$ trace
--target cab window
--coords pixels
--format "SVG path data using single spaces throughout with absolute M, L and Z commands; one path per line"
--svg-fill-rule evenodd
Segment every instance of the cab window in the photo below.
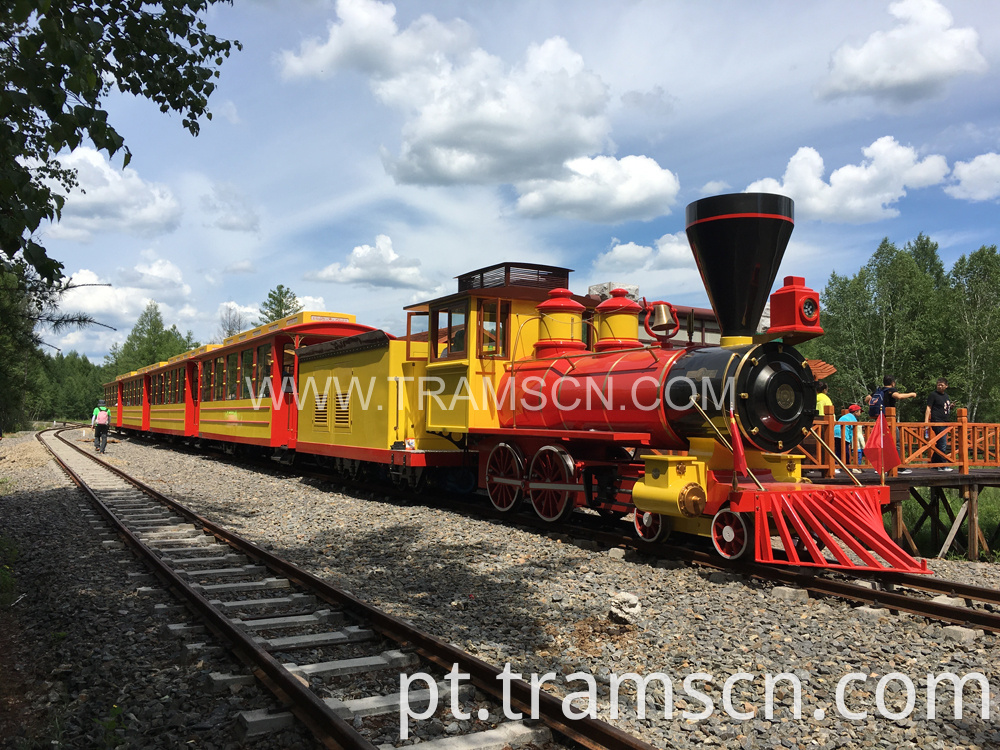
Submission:
M 509 349 L 508 337 L 510 310 L 510 305 L 509 301 L 491 300 L 480 300 L 479 306 L 478 345 L 478 357 L 483 358 L 507 358 Z
M 467 337 L 466 326 L 468 315 L 468 306 L 466 302 L 462 302 L 436 309 L 431 311 L 430 347 L 433 361 L 437 361 L 449 359 L 463 359 L 467 356 Z

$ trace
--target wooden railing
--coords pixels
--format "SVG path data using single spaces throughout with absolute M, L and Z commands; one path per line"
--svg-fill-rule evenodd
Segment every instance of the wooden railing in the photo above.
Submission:
M 902 464 L 887 474 L 895 477 L 900 469 L 910 468 L 950 467 L 959 472 L 966 473 L 972 468 L 983 467 L 1000 468 L 1000 423 L 969 423 L 966 408 L 958 408 L 956 421 L 944 423 L 896 422 L 895 408 L 886 408 L 886 419 L 890 435 L 894 435 Z M 863 446 L 870 441 L 875 422 L 865 415 L 860 422 L 838 422 L 831 407 L 827 407 L 827 413 L 815 419 L 813 428 L 821 440 L 833 449 L 835 445 L 834 432 L 836 426 L 840 426 L 842 436 L 848 431 L 852 432 L 852 441 L 842 440 L 839 457 L 849 469 L 872 470 L 872 466 L 863 456 Z M 795 451 L 806 456 L 802 465 L 803 470 L 821 471 L 828 478 L 840 468 L 833 455 L 822 447 L 819 442 L 810 436 Z M 936 444 L 941 437 L 946 437 L 946 447 L 941 456 L 937 453 Z

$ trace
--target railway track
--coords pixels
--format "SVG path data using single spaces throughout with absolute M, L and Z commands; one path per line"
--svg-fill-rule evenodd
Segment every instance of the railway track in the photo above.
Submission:
M 609 547 L 623 547 L 646 555 L 667 557 L 694 565 L 737 573 L 783 586 L 789 586 L 804 590 L 812 596 L 839 598 L 869 607 L 905 612 L 948 624 L 991 632 L 1000 632 L 1000 591 L 931 576 L 896 573 L 849 573 L 845 571 L 829 572 L 806 568 L 759 565 L 742 561 L 731 562 L 711 553 L 663 541 L 652 545 L 638 539 L 631 531 L 631 523 L 620 522 L 621 530 L 609 526 L 607 520 L 595 515 L 575 513 L 562 524 L 554 525 L 541 519 L 528 509 L 515 513 L 495 511 L 486 498 L 471 507 L 467 497 L 435 492 L 434 506 L 473 517 L 496 520 L 559 535 L 597 542 Z M 366 491 L 393 501 L 413 502 L 413 490 L 331 475 L 327 473 L 282 467 L 302 475 L 331 482 L 349 492 Z M 268 461 L 267 467 L 276 468 Z
M 173 622 L 166 630 L 194 639 L 210 633 L 249 667 L 249 674 L 214 674 L 213 679 L 221 689 L 258 679 L 271 691 L 286 710 L 246 712 L 241 716 L 241 735 L 247 737 L 281 728 L 295 716 L 308 726 L 322 746 L 333 748 L 376 748 L 369 736 L 385 736 L 386 728 L 398 723 L 400 738 L 416 733 L 419 723 L 452 713 L 451 736 L 420 744 L 434 750 L 539 746 L 570 741 L 591 749 L 651 750 L 651 746 L 606 723 L 592 718 L 567 719 L 562 701 L 409 624 L 387 614 L 216 525 L 106 463 L 51 430 L 39 434 L 39 439 L 127 544 L 201 623 Z M 188 643 L 189 652 L 199 653 L 212 645 Z M 176 614 L 180 606 L 159 605 L 164 614 Z M 528 720 L 503 719 L 518 713 L 532 717 Z

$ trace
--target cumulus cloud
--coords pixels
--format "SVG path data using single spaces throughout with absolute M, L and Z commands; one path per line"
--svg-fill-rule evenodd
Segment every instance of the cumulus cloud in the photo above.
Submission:
M 609 89 L 564 38 L 554 37 L 528 47 L 520 61 L 512 65 L 478 47 L 467 24 L 461 21 L 444 23 L 426 14 L 401 31 L 395 22 L 395 6 L 373 0 L 339 0 L 336 22 L 330 24 L 326 40 L 312 39 L 302 44 L 297 52 L 285 51 L 279 60 L 285 77 L 322 77 L 351 69 L 367 76 L 375 98 L 405 115 L 398 154 L 382 149 L 384 168 L 398 183 L 430 185 L 475 184 L 512 184 L 521 192 L 518 209 L 529 216 L 562 215 L 612 222 L 661 215 L 677 194 L 677 178 L 646 157 L 594 156 L 610 149 Z M 646 94 L 631 92 L 624 97 L 625 106 L 657 109 L 670 108 L 664 91 L 656 89 Z
M 178 227 L 182 211 L 180 205 L 166 186 L 143 181 L 134 169 L 127 168 L 119 170 L 111 165 L 102 153 L 88 147 L 79 147 L 66 156 L 59 158 L 63 166 L 77 171 L 78 187 L 73 189 L 67 197 L 60 221 L 52 226 L 48 233 L 52 238 L 89 241 L 94 234 L 102 232 L 122 232 L 142 236 L 155 236 L 173 231 Z
M 593 263 L 594 272 L 599 275 L 618 274 L 639 274 L 652 271 L 671 270 L 696 270 L 696 264 L 685 232 L 664 235 L 657 240 L 654 247 L 637 244 L 633 242 L 623 243 L 616 242 L 609 251 L 598 256 Z
M 580 157 L 566 162 L 567 175 L 561 179 L 534 180 L 518 184 L 520 194 L 516 205 L 520 212 L 530 216 L 555 215 L 587 221 L 614 223 L 637 219 L 650 219 L 669 213 L 679 191 L 679 181 L 673 173 L 660 167 L 653 159 L 645 156 L 627 156 L 619 160 L 612 157 L 601 156 L 593 158 Z
M 588 276 L 593 282 L 640 283 L 640 293 L 656 296 L 688 292 L 703 289 L 697 267 L 686 235 L 684 231 L 661 236 L 652 247 L 631 242 L 622 243 L 617 240 L 610 249 L 596 258 Z
M 790 160 L 781 181 L 767 177 L 746 187 L 748 192 L 772 192 L 787 195 L 795 200 L 796 217 L 846 223 L 864 223 L 897 216 L 899 211 L 891 206 L 905 196 L 908 189 L 925 187 L 941 183 L 949 172 L 945 157 L 932 154 L 920 160 L 915 149 L 900 144 L 890 136 L 885 136 L 863 149 L 864 159 L 861 164 L 844 166 L 831 172 L 828 184 L 823 179 L 825 168 L 823 159 L 815 149 L 802 146 Z
M 146 252 L 142 254 L 146 261 L 138 263 L 133 267 L 128 269 L 119 269 L 119 276 L 122 282 L 131 287 L 137 288 L 165 300 L 170 300 L 187 297 L 191 294 L 191 287 L 184 281 L 182 272 L 179 267 L 169 260 L 155 257 L 152 253 Z
M 256 212 L 247 199 L 236 186 L 230 183 L 214 183 L 210 194 L 203 195 L 201 201 L 203 210 L 210 218 L 203 225 L 229 231 L 252 232 L 258 232 L 260 227 L 259 219 Z
M 402 258 L 393 250 L 391 238 L 385 235 L 377 235 L 374 246 L 364 245 L 355 247 L 348 257 L 346 264 L 334 263 L 318 271 L 306 275 L 307 279 L 337 283 L 355 284 L 372 287 L 407 288 L 422 289 L 428 287 L 428 281 L 422 277 L 419 267 L 419 260 Z
M 459 20 L 446 25 L 426 14 L 400 32 L 394 20 L 396 6 L 371 0 L 340 0 L 337 5 L 338 23 L 330 23 L 327 41 L 305 41 L 297 54 L 286 50 L 281 60 L 285 77 L 322 76 L 353 69 L 367 75 L 377 100 L 406 114 L 399 156 L 383 151 L 385 168 L 398 182 L 417 184 L 492 183 L 556 175 L 566 159 L 604 149 L 610 125 L 606 113 L 608 90 L 598 77 L 585 68 L 582 58 L 560 37 L 529 47 L 521 64 L 510 68 L 499 58 L 475 47 L 469 27 Z
M 327 77 L 348 69 L 357 70 L 380 81 L 390 81 L 415 70 L 434 70 L 444 63 L 443 56 L 468 51 L 472 46 L 472 29 L 460 19 L 446 25 L 429 15 L 422 16 L 401 33 L 394 20 L 396 9 L 393 4 L 376 2 L 372 0 L 339 0 L 336 11 L 340 22 L 329 22 L 326 42 L 313 38 L 303 42 L 298 53 L 285 50 L 280 56 L 281 73 L 287 78 L 304 77 Z
M 701 195 L 708 196 L 718 195 L 726 193 L 731 190 L 730 184 L 724 181 L 718 180 L 706 182 L 698 191 Z
M 976 157 L 968 162 L 957 162 L 953 169 L 953 176 L 959 183 L 944 188 L 946 192 L 953 197 L 972 201 L 988 201 L 1000 198 L 1000 154 L 990 152 Z
M 899 20 L 892 30 L 875 32 L 860 46 L 845 44 L 832 54 L 829 77 L 819 86 L 819 94 L 825 98 L 865 95 L 905 103 L 922 99 L 939 94 L 950 80 L 963 73 L 984 73 L 988 64 L 978 48 L 979 35 L 973 28 L 953 28 L 953 16 L 938 0 L 901 0 L 889 5 L 889 12 Z

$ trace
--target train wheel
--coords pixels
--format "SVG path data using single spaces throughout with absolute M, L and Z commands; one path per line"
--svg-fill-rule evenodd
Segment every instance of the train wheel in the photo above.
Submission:
M 724 559 L 738 559 L 744 556 L 752 548 L 754 540 L 754 524 L 750 515 L 732 511 L 728 506 L 724 506 L 714 516 L 711 529 L 712 541 L 716 550 Z
M 575 478 L 575 468 L 573 460 L 566 450 L 558 446 L 549 445 L 539 449 L 532 459 L 528 477 L 529 485 L 528 494 L 534 509 L 539 517 L 548 522 L 557 522 L 573 511 L 575 491 L 568 488 Z M 562 486 L 535 488 L 529 487 L 533 483 L 542 483 Z
M 520 451 L 516 446 L 506 443 L 499 443 L 490 452 L 486 469 L 486 486 L 491 503 L 498 511 L 511 512 L 516 510 L 522 498 L 522 483 L 524 475 L 524 460 Z
M 669 536 L 671 529 L 671 525 L 668 520 L 658 513 L 646 512 L 636 509 L 634 516 L 634 526 L 637 536 L 644 542 L 652 543 L 665 539 Z

